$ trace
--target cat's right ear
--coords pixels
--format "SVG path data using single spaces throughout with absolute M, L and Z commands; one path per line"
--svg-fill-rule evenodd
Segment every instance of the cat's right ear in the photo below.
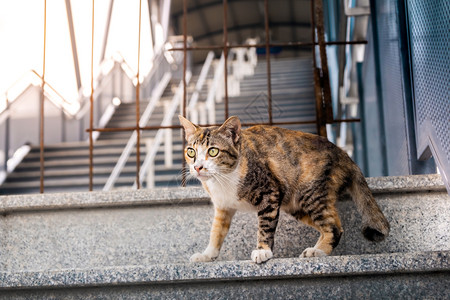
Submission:
M 218 131 L 222 133 L 227 137 L 234 143 L 236 144 L 239 140 L 241 132 L 241 123 L 238 117 L 234 116 L 232 116 L 226 120 L 218 130 Z
M 184 127 L 186 140 L 189 140 L 192 135 L 199 129 L 199 127 L 191 122 L 187 119 L 180 115 L 179 114 L 179 119 L 182 126 Z

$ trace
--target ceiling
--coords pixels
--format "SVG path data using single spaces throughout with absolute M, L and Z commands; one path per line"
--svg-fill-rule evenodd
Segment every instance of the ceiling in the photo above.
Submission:
M 311 0 L 268 0 L 270 36 L 271 43 L 295 42 L 311 42 L 311 25 L 310 6 Z M 188 0 L 187 5 L 187 35 L 192 36 L 196 46 L 223 45 L 224 41 L 223 28 L 224 13 L 222 0 Z M 227 20 L 228 38 L 229 44 L 233 45 L 245 43 L 247 38 L 259 38 L 260 43 L 265 43 L 265 27 L 264 0 L 228 0 Z M 175 35 L 183 35 L 183 0 L 172 0 L 171 15 L 171 26 Z M 202 61 L 206 55 L 206 51 L 195 51 L 194 60 L 198 62 Z M 283 48 L 280 55 L 288 55 L 293 49 Z M 295 51 L 309 51 L 310 48 L 297 49 Z

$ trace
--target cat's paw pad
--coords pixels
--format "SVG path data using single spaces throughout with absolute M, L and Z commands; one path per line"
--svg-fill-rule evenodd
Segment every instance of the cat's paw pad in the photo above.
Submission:
M 254 250 L 251 255 L 251 258 L 253 262 L 258 263 L 258 264 L 266 261 L 273 257 L 273 254 L 271 250 L 266 250 L 260 249 L 262 250 Z
M 302 253 L 300 256 L 302 258 L 312 257 L 316 257 L 327 256 L 327 254 L 322 250 L 315 248 L 306 248 Z
M 210 262 L 214 259 L 209 256 L 205 254 L 201 253 L 196 253 L 190 257 L 190 262 Z

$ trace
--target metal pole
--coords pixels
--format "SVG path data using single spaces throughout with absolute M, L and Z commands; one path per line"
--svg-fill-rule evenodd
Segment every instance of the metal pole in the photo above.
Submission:
M 93 73 L 94 43 L 94 13 L 95 15 L 94 2 L 96 0 L 92 0 L 92 8 L 91 31 L 91 75 L 91 85 L 90 106 L 90 110 L 89 129 L 90 127 L 89 136 L 89 191 L 93 191 L 93 138 L 94 116 L 94 99 L 93 95 L 94 95 Z
M 40 136 L 40 193 L 44 193 L 44 167 L 45 169 L 44 162 L 44 117 L 45 87 L 45 78 L 46 56 L 46 24 L 47 14 L 46 16 L 47 8 L 47 2 L 48 1 L 44 0 L 44 34 L 43 57 L 43 61 L 42 84 L 41 88 L 40 107 Z
M 321 136 L 327 136 L 326 128 L 326 124 L 325 120 L 323 116 L 323 106 L 322 91 L 321 86 L 320 71 L 317 67 L 316 56 L 316 49 L 314 45 L 312 49 L 313 57 L 313 66 L 314 82 L 316 105 L 316 118 L 317 134 Z M 316 43 L 316 30 L 314 8 L 314 4 L 315 0 L 311 2 L 311 19 L 312 41 L 313 45 L 317 44 Z
M 308 48 L 319 44 L 316 42 L 282 42 L 280 43 L 269 43 L 269 47 L 301 47 Z M 323 43 L 326 45 L 347 45 L 368 44 L 367 40 L 361 40 L 359 41 L 332 41 Z M 224 47 L 221 45 L 197 46 L 193 45 L 187 48 L 188 51 L 195 50 L 220 50 Z M 266 46 L 265 42 L 264 44 L 238 44 L 228 45 L 228 49 L 237 48 L 251 48 L 255 47 L 257 48 L 261 48 Z M 169 51 L 183 51 L 183 48 L 178 48 L 173 48 L 167 50 Z
M 333 123 L 333 115 L 331 99 L 331 91 L 330 87 L 328 66 L 327 59 L 325 39 L 324 33 L 323 10 L 323 4 L 322 0 L 315 0 L 315 16 L 318 40 L 320 53 L 321 67 L 321 71 L 323 94 L 324 105 L 326 121 L 328 123 Z
M 137 128 L 133 127 L 123 127 L 119 128 L 95 128 L 91 131 L 106 132 L 118 132 L 133 131 Z M 273 122 L 273 125 L 290 125 L 311 124 L 315 124 L 317 120 L 308 120 L 306 121 L 301 121 L 279 122 Z M 139 128 L 142 130 L 147 130 L 168 129 L 180 129 L 183 127 L 179 125 L 162 126 L 146 126 Z M 335 119 L 334 122 L 339 123 L 346 122 L 344 123 L 360 122 L 361 120 L 357 118 L 353 118 L 351 119 Z M 245 127 L 257 125 L 271 125 L 267 122 L 260 122 L 258 123 L 242 123 L 242 126 Z M 215 126 L 219 126 L 223 124 L 209 124 L 205 123 L 201 126 L 208 127 Z M 89 129 L 86 130 L 89 131 Z
M 8 115 L 5 121 L 5 147 L 4 152 L 5 150 L 4 163 L 4 169 L 6 173 L 8 171 L 7 164 L 7 163 L 9 159 L 10 138 L 10 116 L 8 112 Z M 9 110 L 9 101 L 10 100 L 6 99 L 6 110 Z
M 186 118 L 186 109 L 187 105 L 186 101 L 187 91 L 186 82 L 187 60 L 187 0 L 183 0 L 183 52 L 184 56 L 183 65 L 183 110 L 182 115 Z M 186 162 L 184 158 L 184 154 L 183 153 L 182 162 L 182 186 L 185 187 L 186 185 L 186 173 L 185 175 Z M 183 152 L 186 145 L 185 134 L 182 130 Z
M 153 49 L 154 52 L 155 50 L 155 33 L 152 16 L 152 2 L 154 1 L 148 0 L 147 3 L 148 3 L 148 7 L 149 21 L 150 25 L 151 41 L 151 46 Z
M 77 48 L 76 41 L 73 19 L 71 7 L 71 0 L 67 0 L 65 1 L 69 30 L 71 42 L 73 59 L 76 78 L 77 86 L 77 90 L 79 91 L 81 87 L 81 80 L 79 64 Z
M 165 42 L 167 39 L 169 27 L 170 12 L 171 4 L 171 0 L 162 0 L 164 1 L 163 3 L 161 20 L 161 24 L 163 28 L 164 40 Z
M 268 0 L 265 0 L 264 6 L 265 22 L 265 37 L 266 41 L 265 45 L 266 53 L 267 75 L 267 80 L 268 102 L 268 106 L 269 124 L 273 124 L 272 107 L 272 101 L 271 80 L 271 73 L 270 52 L 270 42 L 269 21 L 269 15 Z
M 102 49 L 101 56 L 101 60 L 102 62 L 105 58 L 106 49 L 107 45 L 108 38 L 110 26 L 112 13 L 113 10 L 114 0 L 111 0 L 110 3 L 108 10 L 108 14 L 105 31 L 105 35 L 104 36 Z
M 223 48 L 224 56 L 224 85 L 225 107 L 225 120 L 228 119 L 229 115 L 228 90 L 228 28 L 228 24 L 227 20 L 228 16 L 228 2 L 229 1 L 225 0 L 223 2 L 223 32 L 224 44 Z
M 137 189 L 140 189 L 140 182 L 139 178 L 140 170 L 140 133 L 141 135 L 139 120 L 140 122 L 140 48 L 141 40 L 140 42 L 141 32 L 141 16 L 142 0 L 139 0 L 139 16 L 138 21 L 139 19 L 138 34 L 138 48 L 137 73 L 136 77 L 137 81 L 136 86 L 136 130 L 137 134 L 136 149 L 136 175 Z

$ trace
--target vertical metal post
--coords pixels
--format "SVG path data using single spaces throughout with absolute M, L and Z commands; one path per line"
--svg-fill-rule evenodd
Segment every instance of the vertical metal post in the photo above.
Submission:
M 93 191 L 93 139 L 94 117 L 94 100 L 93 96 L 94 92 L 93 75 L 94 43 L 94 15 L 95 11 L 94 6 L 94 0 L 92 0 L 92 8 L 91 31 L 91 71 L 91 85 L 90 104 L 89 135 L 89 191 Z
M 324 31 L 323 12 L 323 0 L 315 0 L 315 16 L 317 32 L 317 36 L 319 47 L 320 53 L 321 67 L 321 71 L 323 95 L 326 123 L 333 123 L 333 115 L 331 99 L 331 92 L 329 80 L 328 62 L 327 61 L 326 47 Z
M 270 42 L 269 21 L 269 17 L 268 0 L 265 0 L 264 4 L 265 26 L 265 37 L 266 41 L 265 43 L 266 53 L 267 75 L 268 106 L 269 124 L 273 124 L 272 107 L 272 101 L 271 80 L 271 73 L 270 52 Z
M 46 16 L 47 8 L 47 2 L 48 1 L 44 0 L 44 28 L 43 63 L 42 81 L 40 101 L 40 140 L 40 193 L 44 193 L 44 167 L 45 169 L 44 162 L 44 113 L 45 91 L 45 78 L 46 56 L 46 24 L 47 14 Z
M 136 86 L 136 130 L 137 134 L 136 149 L 136 177 L 137 189 L 140 189 L 140 180 L 139 176 L 140 172 L 140 133 L 141 135 L 139 120 L 140 122 L 140 48 L 141 40 L 140 42 L 141 32 L 141 16 L 142 0 L 139 0 L 139 16 L 138 21 L 139 19 L 138 34 L 138 48 L 137 73 L 136 77 L 137 81 Z
M 223 37 L 224 43 L 223 47 L 224 57 L 224 85 L 225 107 L 225 120 L 228 119 L 229 115 L 228 90 L 228 28 L 228 24 L 227 20 L 228 16 L 228 2 L 229 1 L 225 0 L 223 2 Z
M 62 109 L 61 111 L 61 140 L 62 142 L 66 142 L 67 137 L 66 132 L 66 115 Z
M 186 78 L 187 64 L 187 0 L 183 0 L 183 52 L 184 56 L 183 61 L 183 110 L 182 115 L 186 118 L 186 109 L 187 105 L 186 101 L 187 95 Z M 183 153 L 182 161 L 182 186 L 185 187 L 186 185 L 186 175 L 184 171 L 186 167 L 186 163 L 184 157 Z M 186 145 L 185 134 L 183 130 L 182 133 L 183 149 L 182 154 Z
M 155 163 L 154 159 L 147 170 L 146 183 L 147 190 L 155 187 Z M 154 139 L 145 139 L 146 150 L 148 154 L 149 153 L 153 147 Z
M 7 164 L 9 158 L 10 138 L 10 115 L 8 115 L 5 121 L 5 147 L 4 152 L 5 150 L 4 161 L 4 169 L 6 173 L 8 171 Z M 9 110 L 9 101 L 7 97 L 6 102 L 6 110 Z
M 316 118 L 317 134 L 321 136 L 327 136 L 326 127 L 326 121 L 323 115 L 324 110 L 323 105 L 320 70 L 317 68 L 316 53 L 316 31 L 315 16 L 315 12 L 314 3 L 318 0 L 313 0 L 309 3 L 311 3 L 311 21 L 312 39 L 313 47 L 312 51 L 313 57 L 313 66 L 314 82 L 316 105 Z
M 172 129 L 168 128 L 164 130 L 164 137 L 165 135 L 164 142 L 164 153 L 165 167 L 169 167 L 168 168 L 173 166 L 173 140 L 172 135 L 173 137 Z M 172 104 L 168 101 L 167 100 L 164 104 L 164 115 L 169 114 L 170 108 L 170 104 Z M 172 125 L 172 121 L 170 119 L 169 122 L 165 125 L 170 126 Z

